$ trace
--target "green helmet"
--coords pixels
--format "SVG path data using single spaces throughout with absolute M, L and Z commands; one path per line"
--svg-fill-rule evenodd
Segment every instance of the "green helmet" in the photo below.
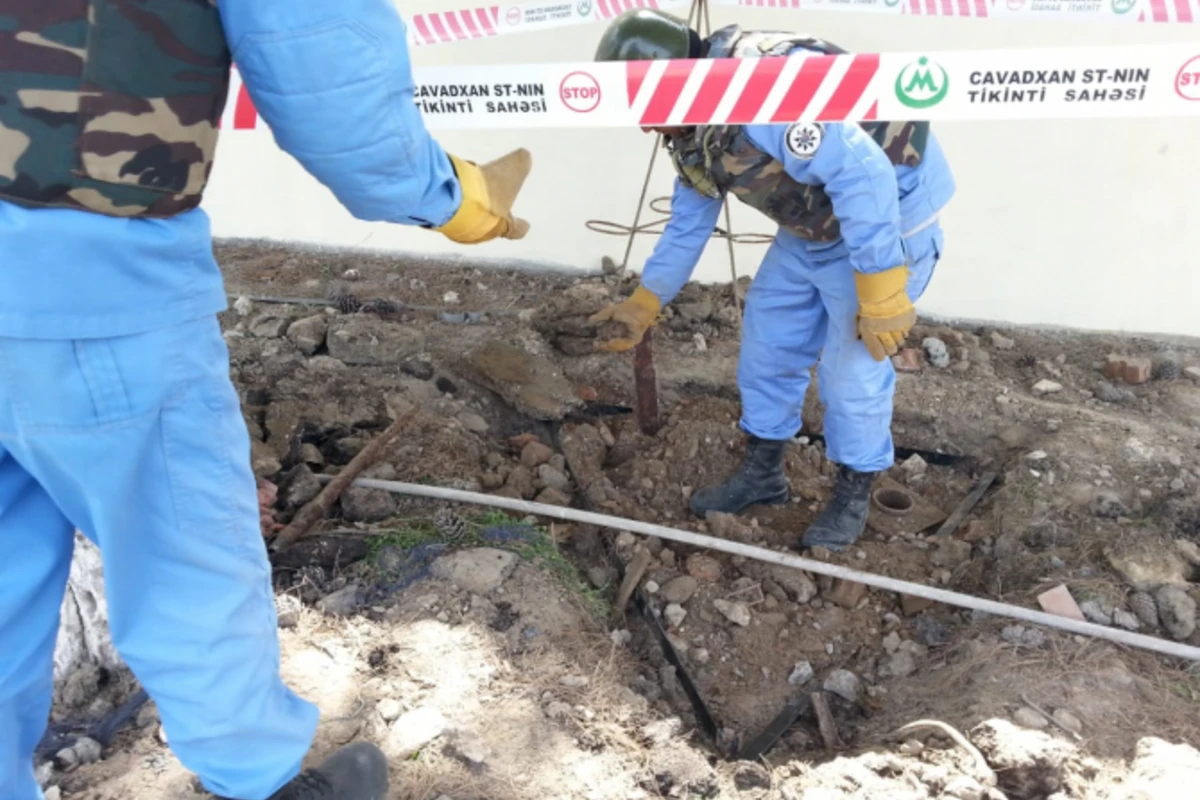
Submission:
M 623 13 L 612 21 L 601 38 L 595 56 L 595 61 L 675 59 L 686 59 L 691 55 L 693 40 L 696 36 L 683 19 L 657 10 L 641 8 Z

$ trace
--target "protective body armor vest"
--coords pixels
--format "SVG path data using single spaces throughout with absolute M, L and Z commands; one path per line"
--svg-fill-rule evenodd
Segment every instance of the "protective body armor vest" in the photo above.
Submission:
M 168 217 L 198 206 L 210 173 L 228 88 L 231 60 L 215 0 L 156 0 L 152 3 L 123 0 L 6 0 L 0 7 L 0 198 L 23 206 L 68 208 L 121 217 Z
M 840 236 L 839 223 L 834 215 L 832 202 L 822 186 L 799 183 L 786 172 L 782 163 L 753 145 L 738 125 L 725 126 L 700 126 L 686 136 L 670 139 L 667 144 L 677 173 L 684 184 L 707 196 L 720 197 L 729 192 L 799 237 L 816 242 L 836 241 Z M 836 54 L 846 52 L 833 44 L 814 38 L 779 32 L 743 33 L 736 24 L 717 30 L 709 39 L 708 58 L 785 56 L 798 47 L 824 54 Z M 915 167 L 920 163 L 928 136 L 929 122 L 873 122 L 858 123 L 879 144 L 893 164 Z

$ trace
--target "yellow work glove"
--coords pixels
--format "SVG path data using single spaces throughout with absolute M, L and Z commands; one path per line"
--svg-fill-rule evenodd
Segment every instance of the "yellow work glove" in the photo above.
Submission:
M 609 352 L 621 352 L 631 349 L 640 343 L 647 330 L 655 323 L 662 306 L 657 296 L 640 285 L 631 296 L 623 302 L 606 307 L 589 318 L 589 323 L 596 324 L 613 321 L 623 324 L 629 332 L 629 337 L 600 341 L 594 345 L 597 350 Z
M 520 239 L 529 231 L 529 224 L 524 220 L 512 216 L 511 207 L 531 169 L 531 154 L 522 148 L 481 166 L 448 153 L 461 186 L 462 202 L 451 220 L 435 230 L 453 241 L 466 244 L 475 244 L 497 238 Z
M 881 361 L 888 356 L 896 354 L 905 337 L 916 322 L 915 309 L 905 291 L 908 277 L 907 267 L 902 265 L 882 272 L 867 274 L 856 272 L 855 277 L 859 306 L 857 322 L 858 333 L 874 360 Z

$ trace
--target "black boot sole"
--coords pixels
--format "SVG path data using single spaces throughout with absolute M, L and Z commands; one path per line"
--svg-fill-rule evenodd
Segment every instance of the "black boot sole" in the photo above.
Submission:
M 732 510 L 721 512 L 721 509 L 707 509 L 703 512 L 698 510 L 689 502 L 689 509 L 697 516 L 704 520 L 708 511 L 713 511 L 735 515 L 741 514 L 747 509 L 757 505 L 768 506 L 773 506 L 786 504 L 790 499 L 790 489 L 775 495 L 761 499 L 756 499 Z

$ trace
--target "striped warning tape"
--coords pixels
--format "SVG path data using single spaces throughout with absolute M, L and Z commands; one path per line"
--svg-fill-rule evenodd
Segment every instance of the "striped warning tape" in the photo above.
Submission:
M 717 5 L 763 8 L 775 8 L 866 13 L 870 12 L 925 16 L 980 18 L 1012 18 L 1043 19 L 1048 18 L 1103 19 L 1115 21 L 1145 23 L 1194 23 L 1200 20 L 1200 0 L 711 0 Z
M 715 5 L 745 7 L 968 18 L 1095 19 L 1121 22 L 1187 24 L 1200 22 L 1200 0 L 711 0 Z M 604 21 L 636 8 L 683 9 L 690 5 L 691 0 L 561 0 L 557 2 L 538 2 L 513 5 L 497 5 L 413 14 L 408 19 L 410 45 L 421 47 Z
M 1162 44 L 1095 48 L 973 51 L 918 54 L 849 54 L 832 56 L 599 63 L 420 67 L 414 70 L 416 103 L 430 130 L 465 129 L 673 126 L 888 119 L 991 120 L 1200 116 L 1200 44 Z M 248 93 L 236 77 L 221 127 L 245 130 L 261 127 Z
M 587 23 L 607 20 L 637 8 L 677 9 L 689 7 L 690 0 L 564 0 L 557 2 L 538 2 L 506 6 L 496 5 L 447 11 L 438 11 L 414 14 L 408 17 L 408 36 L 410 44 L 421 47 Z

